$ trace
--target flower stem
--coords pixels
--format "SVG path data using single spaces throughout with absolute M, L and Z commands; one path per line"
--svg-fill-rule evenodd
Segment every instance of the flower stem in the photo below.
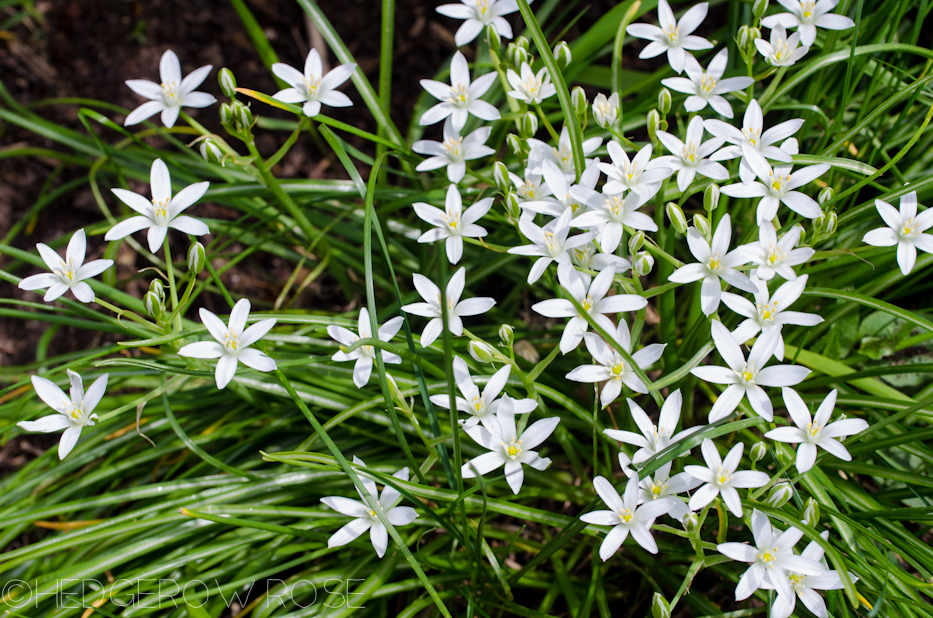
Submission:
M 546 115 L 541 108 L 539 103 L 534 105 L 534 106 L 545 127 L 552 138 L 556 143 L 559 143 L 560 139 L 554 128 L 547 118 Z
M 168 237 L 166 234 L 163 244 L 165 256 L 167 276 L 169 281 L 170 295 L 173 313 L 178 308 L 178 298 L 173 266 Z M 175 313 L 174 317 L 175 331 L 181 331 L 182 327 L 180 314 Z

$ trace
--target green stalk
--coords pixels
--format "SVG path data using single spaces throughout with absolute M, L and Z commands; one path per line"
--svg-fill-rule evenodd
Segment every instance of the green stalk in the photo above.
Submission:
M 173 265 L 168 237 L 167 233 L 163 243 L 166 265 L 166 272 L 168 279 L 170 292 L 170 296 L 173 312 L 177 311 L 178 305 L 178 298 Z M 175 322 L 173 329 L 176 331 L 182 331 L 181 315 L 177 313 L 173 313 Z

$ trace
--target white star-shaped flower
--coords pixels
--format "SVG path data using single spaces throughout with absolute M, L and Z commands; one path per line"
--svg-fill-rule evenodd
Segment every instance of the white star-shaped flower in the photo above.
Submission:
M 816 2 L 812 0 L 777 0 L 789 12 L 772 15 L 762 19 L 762 26 L 769 28 L 774 28 L 779 24 L 786 28 L 797 28 L 802 43 L 806 46 L 812 46 L 816 40 L 816 27 L 832 30 L 844 30 L 854 27 L 854 21 L 848 17 L 830 12 L 838 5 L 839 0 L 820 0 Z
M 632 463 L 638 464 L 646 461 L 672 444 L 703 428 L 702 426 L 697 426 L 675 433 L 680 420 L 683 397 L 679 389 L 669 395 L 661 407 L 658 425 L 653 424 L 649 417 L 639 405 L 632 399 L 627 400 L 633 419 L 638 427 L 642 434 L 622 430 L 610 429 L 605 429 L 603 433 L 610 438 L 639 448 L 632 457 Z
M 659 26 L 639 23 L 629 25 L 626 30 L 629 35 L 651 41 L 639 54 L 639 58 L 653 58 L 666 52 L 668 61 L 673 70 L 680 75 L 684 69 L 688 50 L 692 51 L 709 49 L 714 46 L 706 39 L 692 34 L 707 16 L 708 2 L 703 2 L 695 5 L 683 14 L 679 23 L 675 18 L 670 6 L 666 0 L 659 0 L 658 5 Z
M 573 219 L 572 226 L 585 229 L 598 230 L 597 240 L 603 252 L 611 254 L 615 252 L 621 241 L 625 226 L 638 230 L 657 231 L 657 226 L 652 218 L 638 209 L 647 202 L 647 198 L 633 191 L 625 195 L 621 193 L 615 194 L 600 193 L 577 185 L 569 190 L 572 196 L 586 205 L 588 210 Z
M 558 201 L 553 195 L 552 189 L 545 181 L 542 175 L 529 173 L 526 168 L 524 179 L 513 172 L 509 172 L 509 178 L 515 188 L 514 195 L 521 210 L 521 220 L 534 219 L 535 213 L 545 206 L 540 202 L 551 202 L 556 205 Z M 525 204 L 529 205 L 535 210 L 529 210 Z
M 104 395 L 108 380 L 108 374 L 103 375 L 93 382 L 85 393 L 80 375 L 68 369 L 67 373 L 71 382 L 70 395 L 66 395 L 62 390 L 50 380 L 37 376 L 31 376 L 32 383 L 39 397 L 57 413 L 43 417 L 35 421 L 21 421 L 17 425 L 27 431 L 49 433 L 64 430 L 60 440 L 58 452 L 60 460 L 65 458 L 74 448 L 84 427 L 94 426 L 98 420 L 98 415 L 93 412 Z
M 546 67 L 542 67 L 536 74 L 527 62 L 523 62 L 519 74 L 509 67 L 507 74 L 507 79 L 513 90 L 507 93 L 507 95 L 531 105 L 540 104 L 543 100 L 556 94 L 556 88 L 551 82 L 551 78 Z
M 474 383 L 465 361 L 457 355 L 453 362 L 454 378 L 462 397 L 455 397 L 456 410 L 469 414 L 470 418 L 459 421 L 465 429 L 469 429 L 481 423 L 491 432 L 494 428 L 492 421 L 501 402 L 498 398 L 507 383 L 512 365 L 506 364 L 492 375 L 481 392 Z M 538 405 L 534 399 L 511 399 L 513 414 L 524 414 L 532 412 Z M 430 396 L 433 404 L 449 409 L 450 399 L 448 393 Z
M 539 175 L 543 174 L 542 164 L 546 161 L 552 162 L 559 168 L 562 174 L 566 176 L 568 180 L 573 180 L 576 176 L 572 147 L 568 129 L 565 125 L 562 129 L 559 137 L 558 146 L 554 147 L 540 140 L 533 138 L 527 140 L 529 151 L 526 173 Z M 583 141 L 582 146 L 583 155 L 588 156 L 602 145 L 602 137 L 593 137 Z M 585 167 L 591 165 L 595 160 L 585 160 Z
M 460 300 L 465 284 L 465 268 L 460 267 L 450 279 L 446 287 L 447 321 L 449 332 L 455 336 L 461 336 L 463 332 L 462 317 L 479 315 L 489 311 L 497 302 L 491 297 L 478 297 Z M 413 277 L 414 286 L 425 302 L 409 304 L 401 308 L 407 313 L 431 319 L 422 333 L 420 340 L 423 347 L 429 347 L 443 331 L 441 296 L 439 288 L 423 275 L 415 273 Z
M 767 284 L 753 274 L 750 279 L 759 289 L 754 295 L 754 304 L 741 296 L 728 292 L 722 292 L 722 302 L 736 313 L 746 318 L 732 333 L 734 341 L 744 343 L 761 332 L 774 330 L 777 334 L 777 343 L 774 353 L 777 360 L 784 361 L 784 341 L 782 335 L 782 329 L 785 324 L 805 326 L 814 326 L 824 321 L 820 315 L 786 310 L 800 297 L 807 283 L 808 275 L 804 275 L 779 287 L 771 296 Z
M 805 263 L 815 254 L 815 250 L 809 247 L 795 248 L 803 231 L 803 226 L 795 225 L 778 240 L 774 226 L 769 220 L 760 224 L 759 229 L 759 241 L 745 245 L 750 261 L 758 267 L 753 271 L 761 280 L 770 281 L 776 274 L 788 281 L 796 281 L 797 275 L 793 267 Z
M 575 185 L 564 175 L 558 165 L 549 160 L 544 160 L 540 167 L 546 186 L 554 194 L 547 199 L 536 201 L 525 201 L 520 205 L 524 213 L 535 213 L 558 217 L 562 215 L 565 210 L 570 210 L 573 216 L 581 215 L 586 209 L 581 201 L 573 196 L 572 188 L 578 186 L 590 190 L 594 190 L 599 179 L 600 172 L 596 162 L 590 162 L 581 175 L 580 182 Z
M 613 314 L 622 312 L 639 310 L 647 305 L 647 299 L 633 294 L 619 294 L 606 297 L 612 285 L 615 272 L 614 266 L 610 265 L 603 270 L 591 281 L 588 275 L 580 273 L 570 264 L 561 264 L 558 269 L 558 278 L 561 286 L 581 305 L 583 310 L 607 332 L 614 332 L 616 327 L 605 314 Z M 589 328 L 589 324 L 569 299 L 556 298 L 539 302 L 532 306 L 533 311 L 550 318 L 570 318 L 565 327 L 559 345 L 561 351 L 564 355 L 576 348 Z
M 324 75 L 322 62 L 319 52 L 312 48 L 306 59 L 303 73 L 285 63 L 276 63 L 271 67 L 274 74 L 291 86 L 279 91 L 272 97 L 283 102 L 293 104 L 303 103 L 302 110 L 305 116 L 314 117 L 320 113 L 322 104 L 332 107 L 352 107 L 352 102 L 346 94 L 335 89 L 350 78 L 357 65 L 353 63 L 339 65 Z
M 744 156 L 760 180 L 748 184 L 738 183 L 725 186 L 720 191 L 729 196 L 739 198 L 761 198 L 757 206 L 757 220 L 759 224 L 765 221 L 771 221 L 775 216 L 781 203 L 802 216 L 813 220 L 823 214 L 816 200 L 801 192 L 796 190 L 825 174 L 830 168 L 830 164 L 819 164 L 807 166 L 792 173 L 793 166 L 789 164 L 772 167 L 760 153 L 747 145 L 742 145 Z
M 233 378 L 239 362 L 258 371 L 269 372 L 277 368 L 275 361 L 259 350 L 249 347 L 260 340 L 277 323 L 275 318 L 264 319 L 245 329 L 250 311 L 250 301 L 244 298 L 236 303 L 231 311 L 228 327 L 213 313 L 203 308 L 198 311 L 202 321 L 216 341 L 205 341 L 187 344 L 178 351 L 179 356 L 202 359 L 219 359 L 215 371 L 215 379 L 218 389 L 224 389 Z
M 504 16 L 518 11 L 517 0 L 461 0 L 461 4 L 445 4 L 436 8 L 437 12 L 448 17 L 465 20 L 455 34 L 455 42 L 457 46 L 463 46 L 474 40 L 488 25 L 492 24 L 499 36 L 508 39 L 512 38 L 513 33 L 510 25 Z
M 612 163 L 598 163 L 599 169 L 606 174 L 609 180 L 605 183 L 604 190 L 608 194 L 622 193 L 627 190 L 632 191 L 647 199 L 654 196 L 660 188 L 660 182 L 672 175 L 674 170 L 661 165 L 658 160 L 651 160 L 652 147 L 650 143 L 641 148 L 630 161 L 622 146 L 613 140 L 607 143 L 607 149 Z
M 640 503 L 647 503 L 667 499 L 670 509 L 667 514 L 681 523 L 684 516 L 691 512 L 687 503 L 676 497 L 680 494 L 693 490 L 702 485 L 701 481 L 684 472 L 670 476 L 672 465 L 669 461 L 660 467 L 653 476 L 649 475 L 642 479 L 640 483 L 641 492 L 639 498 Z
M 113 260 L 105 259 L 94 260 L 84 265 L 86 253 L 86 235 L 83 229 L 79 229 L 70 239 L 64 260 L 50 247 L 42 243 L 36 245 L 38 251 L 43 260 L 51 271 L 50 273 L 42 273 L 23 278 L 17 286 L 24 290 L 37 290 L 47 288 L 43 301 L 50 302 L 57 299 L 70 289 L 79 302 L 89 303 L 94 300 L 95 294 L 89 285 L 84 281 L 101 273 L 113 264 Z
M 182 79 L 179 59 L 173 51 L 167 50 L 163 55 L 160 62 L 160 71 L 161 85 L 148 80 L 129 80 L 125 82 L 134 92 L 150 100 L 138 107 L 125 118 L 124 126 L 136 125 L 157 113 L 161 113 L 161 121 L 166 128 L 173 128 L 182 106 L 196 108 L 208 107 L 217 101 L 215 97 L 207 93 L 194 91 L 213 69 L 211 65 L 202 66 Z
M 430 94 L 441 101 L 423 114 L 419 122 L 422 125 L 432 125 L 450 116 L 454 131 L 462 131 L 470 114 L 480 119 L 488 121 L 498 120 L 500 116 L 498 109 L 489 103 L 480 99 L 496 80 L 497 75 L 495 71 L 482 75 L 471 82 L 469 67 L 465 56 L 458 51 L 453 56 L 450 69 L 451 85 L 432 80 L 424 79 L 420 82 L 423 88 Z
M 121 239 L 140 230 L 148 228 L 147 238 L 150 251 L 156 253 L 166 237 L 168 229 L 172 228 L 191 235 L 198 236 L 208 234 L 210 230 L 206 224 L 197 219 L 181 214 L 202 197 L 209 187 L 210 183 L 206 181 L 193 184 L 183 189 L 173 197 L 171 180 L 168 168 L 160 158 L 152 162 L 150 179 L 152 199 L 148 200 L 141 195 L 127 190 L 116 188 L 110 189 L 117 198 L 139 214 L 128 218 L 118 223 L 107 232 L 104 239 L 108 241 Z
M 692 465 L 685 466 L 685 472 L 704 483 L 692 496 L 688 505 L 691 511 L 702 509 L 720 494 L 728 509 L 737 517 L 742 517 L 743 509 L 737 489 L 762 487 L 768 483 L 769 475 L 760 471 L 738 470 L 745 444 L 740 442 L 734 446 L 723 461 L 712 439 L 704 439 L 701 445 L 701 450 L 706 466 Z
M 602 93 L 598 93 L 594 99 L 592 106 L 592 112 L 595 120 L 601 128 L 612 127 L 618 118 L 620 109 L 618 92 L 613 92 L 608 98 Z
M 585 345 L 597 364 L 579 366 L 566 375 L 567 379 L 578 382 L 593 383 L 607 381 L 601 392 L 600 402 L 604 408 L 613 402 L 621 393 L 623 384 L 638 393 L 648 393 L 647 387 L 616 349 L 604 341 L 599 335 L 587 332 L 584 336 Z M 666 344 L 651 344 L 631 354 L 632 343 L 630 334 L 626 321 L 621 319 L 617 328 L 609 331 L 614 341 L 631 356 L 640 369 L 646 370 L 661 357 Z
M 485 145 L 491 133 L 491 127 L 482 127 L 472 132 L 463 139 L 460 134 L 452 125 L 452 121 L 449 117 L 444 123 L 443 132 L 444 141 L 422 140 L 416 141 L 412 146 L 412 151 L 429 156 L 426 160 L 417 165 L 416 171 L 432 171 L 446 166 L 448 180 L 453 183 L 459 183 L 463 178 L 466 172 L 466 161 L 478 159 L 496 153 L 493 149 Z
M 728 62 L 728 49 L 723 49 L 713 58 L 705 71 L 692 55 L 686 55 L 685 68 L 688 78 L 676 77 L 662 80 L 662 84 L 673 90 L 690 95 L 685 101 L 684 107 L 687 112 L 696 112 L 705 108 L 708 104 L 719 114 L 728 118 L 733 118 L 732 105 L 721 95 L 743 90 L 754 83 L 754 78 L 745 76 L 722 79 Z
M 710 315 L 716 311 L 719 306 L 721 298 L 721 290 L 720 277 L 729 284 L 750 293 L 754 293 L 757 289 L 747 277 L 735 269 L 749 261 L 743 246 L 729 252 L 731 237 L 731 215 L 725 214 L 720 222 L 713 236 L 711 245 L 694 227 L 688 228 L 687 237 L 689 249 L 698 262 L 681 267 L 669 276 L 670 281 L 680 283 L 688 283 L 702 279 L 701 296 L 701 306 L 705 315 Z
M 757 339 L 750 352 L 747 360 L 739 345 L 728 330 L 721 322 L 713 321 L 711 325 L 712 336 L 717 350 L 725 361 L 726 367 L 709 365 L 696 367 L 690 373 L 707 382 L 728 385 L 724 392 L 717 398 L 710 412 L 708 422 L 712 423 L 726 417 L 734 411 L 743 398 L 747 398 L 754 412 L 769 421 L 773 420 L 773 408 L 769 397 L 761 386 L 776 387 L 794 386 L 804 380 L 811 370 L 799 365 L 783 365 L 765 366 L 773 355 L 780 335 L 778 330 L 768 329 Z
M 805 122 L 801 119 L 794 119 L 783 122 L 765 131 L 763 129 L 763 112 L 757 100 L 753 99 L 748 105 L 743 120 L 743 128 L 739 129 L 728 123 L 715 119 L 708 119 L 704 122 L 706 130 L 714 136 L 725 138 L 729 145 L 722 148 L 709 158 L 713 161 L 731 160 L 740 157 L 740 179 L 746 184 L 752 182 L 756 177 L 755 173 L 744 156 L 742 145 L 747 145 L 761 153 L 767 159 L 787 163 L 792 161 L 791 155 L 796 154 L 773 145 L 777 142 L 789 138 L 801 128 Z
M 486 235 L 487 231 L 475 223 L 489 211 L 493 204 L 493 198 L 485 198 L 478 201 L 464 211 L 462 205 L 462 199 L 456 185 L 451 184 L 448 188 L 444 210 L 422 202 L 414 203 L 413 207 L 418 217 L 435 227 L 421 235 L 417 241 L 424 243 L 435 242 L 444 239 L 448 259 L 451 264 L 457 264 L 462 257 L 463 247 L 463 238 L 479 238 Z
M 353 370 L 353 381 L 357 388 L 363 388 L 368 382 L 371 376 L 375 354 L 374 346 L 364 345 L 349 353 L 338 351 L 332 356 L 332 360 L 338 362 L 356 361 Z M 369 314 L 366 307 L 362 307 L 359 314 L 357 334 L 344 327 L 336 325 L 328 325 L 327 330 L 328 335 L 343 346 L 351 346 L 361 339 L 373 338 Z M 397 333 L 401 327 L 403 321 L 402 317 L 398 316 L 387 321 L 382 327 L 378 328 L 378 340 L 385 342 L 390 341 Z M 402 358 L 395 354 L 384 350 L 381 352 L 384 363 L 393 364 L 401 364 Z
M 591 242 L 595 235 L 592 231 L 568 237 L 572 216 L 572 209 L 565 209 L 561 215 L 540 228 L 530 219 L 519 221 L 519 227 L 523 235 L 534 244 L 512 247 L 507 252 L 511 254 L 534 256 L 539 256 L 528 275 L 527 282 L 530 286 L 538 281 L 547 268 L 552 262 L 556 262 L 560 265 L 572 263 L 567 252 Z
M 515 419 L 514 403 L 510 396 L 504 395 L 499 401 L 493 418 L 486 423 L 465 428 L 466 433 L 478 444 L 489 451 L 469 461 L 462 466 L 461 474 L 463 478 L 474 478 L 478 475 L 483 476 L 503 466 L 507 482 L 515 495 L 521 490 L 524 476 L 523 464 L 540 471 L 545 470 L 552 461 L 548 458 L 541 458 L 534 449 L 550 436 L 560 421 L 560 417 L 552 417 L 539 420 L 527 427 L 521 435 L 517 435 Z
M 908 275 L 916 264 L 917 248 L 929 253 L 933 253 L 933 235 L 923 233 L 933 225 L 933 209 L 927 209 L 917 215 L 917 193 L 913 191 L 901 197 L 898 210 L 888 203 L 881 200 L 874 200 L 877 210 L 888 227 L 877 228 L 865 234 L 862 241 L 873 246 L 897 246 L 897 260 L 903 275 Z
M 752 526 L 755 545 L 734 542 L 719 544 L 717 548 L 719 552 L 734 560 L 747 563 L 751 565 L 742 576 L 736 588 L 736 600 L 743 600 L 749 597 L 760 588 L 767 577 L 781 596 L 789 597 L 794 595 L 787 575 L 788 571 L 806 575 L 817 576 L 823 573 L 824 569 L 820 563 L 808 557 L 798 556 L 793 553 L 793 547 L 799 541 L 803 534 L 799 529 L 792 527 L 783 532 L 773 529 L 767 516 L 755 509 L 752 514 Z
M 573 265 L 585 270 L 601 271 L 612 264 L 617 274 L 623 274 L 632 268 L 631 261 L 616 255 L 599 252 L 594 242 L 590 242 L 582 246 L 569 251 Z
M 666 131 L 656 131 L 657 139 L 673 154 L 657 158 L 658 164 L 677 172 L 677 181 L 679 190 L 683 192 L 695 178 L 697 174 L 715 180 L 725 180 L 729 178 L 728 170 L 719 163 L 709 160 L 710 155 L 717 151 L 726 140 L 715 136 L 703 143 L 704 127 L 703 119 L 697 115 L 688 124 L 686 135 L 686 143 Z
M 388 543 L 388 531 L 384 524 L 380 521 L 376 512 L 368 507 L 360 493 L 363 502 L 339 496 L 324 497 L 320 501 L 339 513 L 355 518 L 328 539 L 328 548 L 343 546 L 353 541 L 368 530 L 371 542 L 379 558 L 384 556 Z M 401 494 L 391 486 L 385 485 L 381 497 L 373 480 L 360 475 L 360 480 L 371 497 L 383 511 L 386 517 L 394 527 L 404 526 L 413 522 L 418 517 L 414 508 L 395 506 L 401 501 Z M 402 481 L 408 481 L 409 471 L 407 467 L 392 475 Z M 365 467 L 364 462 L 355 456 L 352 463 Z
M 856 418 L 841 420 L 829 423 L 837 398 L 837 390 L 832 390 L 823 401 L 812 419 L 808 408 L 800 396 L 794 389 L 784 387 L 782 391 L 784 402 L 790 416 L 796 427 L 779 427 L 766 433 L 765 437 L 779 442 L 799 444 L 796 460 L 796 468 L 801 474 L 812 468 L 816 459 L 818 446 L 843 461 L 851 461 L 852 457 L 847 450 L 837 439 L 843 437 L 856 434 L 868 429 L 869 425 L 865 420 Z
M 594 480 L 594 488 L 609 510 L 592 511 L 581 515 L 581 520 L 590 524 L 605 526 L 613 526 L 601 544 L 599 554 L 604 562 L 617 552 L 630 533 L 637 543 L 649 553 L 656 554 L 658 549 L 650 531 L 655 519 L 667 513 L 673 506 L 674 499 L 664 499 L 648 502 L 638 506 L 640 499 L 640 488 L 637 474 L 629 477 L 622 497 L 615 489 L 610 481 L 599 475 Z
M 808 53 L 810 47 L 805 44 L 800 47 L 801 32 L 796 32 L 788 37 L 784 26 L 776 23 L 771 31 L 770 42 L 758 37 L 754 42 L 758 50 L 773 67 L 785 67 L 793 65 Z

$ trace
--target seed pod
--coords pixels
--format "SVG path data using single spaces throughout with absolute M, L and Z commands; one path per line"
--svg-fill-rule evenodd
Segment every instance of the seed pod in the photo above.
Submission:
M 536 112 L 529 111 L 524 114 L 521 123 L 521 137 L 526 138 L 526 139 L 534 136 L 538 129 L 538 118 Z
M 705 237 L 709 236 L 710 230 L 710 226 L 709 222 L 707 218 L 700 214 L 696 214 L 693 219 L 694 226 L 701 235 Z
M 749 453 L 750 458 L 752 462 L 757 462 L 762 460 L 766 454 L 767 450 L 766 446 L 764 442 L 759 441 L 754 444 L 751 449 Z
M 507 345 L 511 346 L 514 340 L 514 330 L 512 326 L 506 324 L 502 324 L 498 330 L 498 334 L 502 342 Z
M 641 251 L 634 257 L 633 269 L 636 274 L 640 276 L 645 276 L 649 274 L 653 268 L 655 261 L 652 255 L 646 251 Z
M 576 86 L 571 93 L 571 100 L 573 108 L 578 117 L 582 120 L 586 118 L 588 103 L 586 94 L 582 87 Z
M 204 267 L 206 259 L 206 252 L 204 246 L 199 242 L 195 242 L 190 247 L 187 256 L 188 271 L 194 274 L 200 273 Z
M 478 362 L 485 363 L 491 363 L 494 357 L 494 349 L 486 343 L 475 341 L 471 341 L 468 345 L 468 350 L 471 357 Z
M 508 191 L 510 187 L 510 179 L 506 165 L 500 161 L 496 161 L 493 166 L 493 175 L 494 181 L 499 189 L 504 193 Z
M 643 231 L 638 231 L 634 234 L 633 234 L 628 243 L 629 253 L 634 255 L 640 250 L 644 243 L 645 235 Z
M 666 600 L 660 593 L 655 592 L 653 596 L 651 610 L 653 618 L 670 618 L 671 614 L 669 603 Z
M 200 153 L 203 159 L 210 163 L 221 163 L 223 159 L 223 152 L 215 141 L 211 138 L 205 138 L 200 145 Z
M 688 227 L 688 223 L 684 213 L 680 206 L 673 202 L 668 202 L 665 209 L 669 220 L 676 231 L 682 234 L 686 234 Z
M 236 98 L 236 90 L 237 84 L 234 76 L 231 70 L 227 68 L 222 68 L 218 75 L 218 80 L 221 91 L 226 96 L 232 99 Z
M 766 501 L 769 505 L 775 508 L 780 508 L 786 504 L 791 498 L 793 495 L 793 489 L 790 483 L 786 482 L 776 484 L 769 492 Z
M 568 44 L 564 41 L 560 41 L 556 45 L 553 50 L 554 57 L 559 67 L 565 70 L 572 60 L 572 55 Z
M 671 92 L 666 88 L 662 88 L 659 93 L 658 98 L 658 108 L 661 114 L 666 116 L 670 112 L 672 101 Z
M 703 204 L 706 211 L 710 213 L 717 208 L 720 198 L 720 190 L 717 184 L 710 184 L 704 192 Z

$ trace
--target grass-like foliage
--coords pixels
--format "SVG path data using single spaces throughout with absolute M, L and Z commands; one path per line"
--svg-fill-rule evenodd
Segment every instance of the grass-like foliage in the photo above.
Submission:
M 31 363 L 0 368 L 0 425 L 5 443 L 41 431 L 61 440 L 0 479 L 1 608 L 16 616 L 601 616 L 933 616 L 931 303 L 933 200 L 933 57 L 929 0 L 718 1 L 694 4 L 625 0 L 582 29 L 574 23 L 583 5 L 550 0 L 470 0 L 437 8 L 462 49 L 426 78 L 406 128 L 389 115 L 395 45 L 393 0 L 381 2 L 381 66 L 372 84 L 314 0 L 297 0 L 326 42 L 329 72 L 315 49 L 302 67 L 283 65 L 245 2 L 232 0 L 261 60 L 282 87 L 267 93 L 207 66 L 185 75 L 170 50 L 149 76 L 125 76 L 142 105 L 131 112 L 105 101 L 67 100 L 24 106 L 0 83 L 0 122 L 33 132 L 46 146 L 14 144 L 0 158 L 39 157 L 79 174 L 65 185 L 50 179 L 33 208 L 0 239 L 1 279 L 22 289 L 0 303 L 2 320 L 46 322 Z M 100 210 L 100 222 L 35 247 L 62 194 L 88 184 Z M 347 180 L 280 177 L 280 164 L 296 142 L 312 141 Z M 234 272 L 265 273 L 272 298 L 248 297 Z M 43 111 L 60 104 L 78 105 L 79 130 L 49 121 Z M 51 339 L 63 329 L 87 334 L 64 354 L 49 355 Z M 329 308 L 306 303 L 306 290 L 322 281 L 335 291 Z M 224 101 L 196 89 L 212 73 L 219 78 Z M 261 153 L 256 136 L 281 134 L 279 151 Z M 213 134 L 193 118 L 219 114 L 224 134 Z M 327 116 L 352 104 L 352 90 L 359 124 Z M 145 269 L 121 269 L 118 256 L 129 251 Z

